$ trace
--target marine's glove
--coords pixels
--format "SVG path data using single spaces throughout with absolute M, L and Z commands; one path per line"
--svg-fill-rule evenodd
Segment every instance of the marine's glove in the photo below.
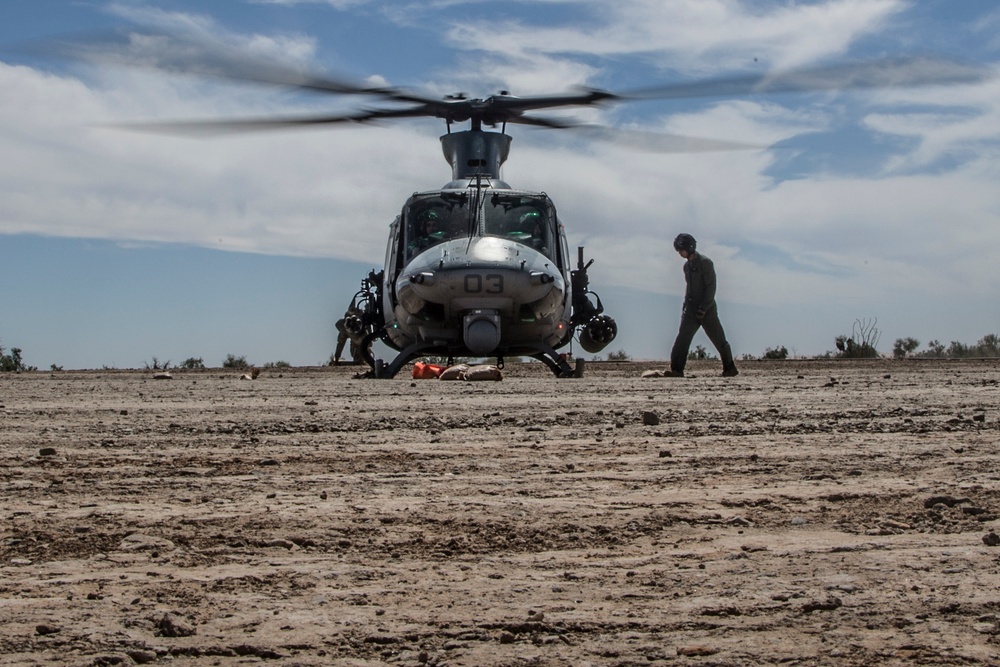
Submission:
M 700 320 L 704 318 L 707 313 L 708 309 L 704 308 L 700 308 L 695 311 L 695 317 Z

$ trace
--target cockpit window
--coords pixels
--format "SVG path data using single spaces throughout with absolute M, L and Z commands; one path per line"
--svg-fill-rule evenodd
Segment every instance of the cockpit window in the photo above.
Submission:
M 468 198 L 464 193 L 460 195 L 441 195 L 425 198 L 412 202 L 404 212 L 407 259 L 429 248 L 442 242 L 468 235 L 470 224 Z
M 550 207 L 546 198 L 517 195 L 507 196 L 495 195 L 487 199 L 484 205 L 484 220 L 485 234 L 508 239 L 530 247 L 550 257 L 553 257 L 553 225 L 550 216 Z

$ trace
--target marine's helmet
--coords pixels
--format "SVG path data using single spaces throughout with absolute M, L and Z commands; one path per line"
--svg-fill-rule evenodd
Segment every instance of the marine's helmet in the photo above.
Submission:
M 692 235 L 685 233 L 680 233 L 675 239 L 673 244 L 676 251 L 685 251 L 689 253 L 695 252 L 696 248 L 696 240 Z
M 537 224 L 541 224 L 541 214 L 537 211 L 530 211 L 523 214 L 519 217 L 519 223 L 522 228 L 529 227 Z
M 420 232 L 427 235 L 434 234 L 439 234 L 443 233 L 443 221 L 436 211 L 430 210 L 421 213 L 418 217 Z

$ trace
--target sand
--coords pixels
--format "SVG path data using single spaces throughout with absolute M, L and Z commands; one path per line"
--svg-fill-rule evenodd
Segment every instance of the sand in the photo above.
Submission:
M 355 380 L 352 368 L 267 370 L 252 382 L 229 370 L 174 371 L 170 380 L 154 380 L 148 370 L 0 374 L 0 665 L 566 665 L 992 665 L 1000 663 L 1000 376 L 998 361 L 743 362 L 739 378 L 720 378 L 718 363 L 695 362 L 686 378 L 641 379 L 640 372 L 663 364 L 591 363 L 584 379 L 556 379 L 539 364 L 508 364 L 502 382 Z

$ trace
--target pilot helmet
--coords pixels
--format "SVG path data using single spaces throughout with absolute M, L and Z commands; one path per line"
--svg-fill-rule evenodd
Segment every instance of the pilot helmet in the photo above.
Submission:
M 674 248 L 677 252 L 684 251 L 690 253 L 694 253 L 696 249 L 696 240 L 692 235 L 685 233 L 677 234 L 673 244 Z

